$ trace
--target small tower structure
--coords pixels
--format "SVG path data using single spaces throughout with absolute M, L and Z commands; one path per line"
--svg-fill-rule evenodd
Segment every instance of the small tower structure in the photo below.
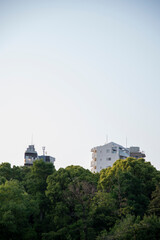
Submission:
M 25 166 L 29 166 L 33 165 L 33 161 L 37 160 L 38 159 L 38 155 L 36 151 L 35 152 L 35 148 L 34 145 L 29 145 L 29 146 L 25 152 L 24 157 L 24 164 Z

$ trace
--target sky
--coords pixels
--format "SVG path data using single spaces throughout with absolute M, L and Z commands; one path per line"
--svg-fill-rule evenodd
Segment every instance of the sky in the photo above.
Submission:
M 160 168 L 160 83 L 160 2 L 156 0 L 85 0 L 78 1 L 64 0 L 0 0 L 0 147 L 1 151 L 0 162 L 8 162 L 19 167 L 24 164 L 24 153 L 29 144 L 33 143 L 39 155 L 42 155 L 42 146 L 46 147 L 47 154 L 56 157 L 55 167 L 57 169 L 71 165 L 79 165 L 90 170 L 91 155 L 90 148 L 112 141 L 124 146 L 131 146 L 138 146 L 145 152 L 147 160 L 158 169 Z

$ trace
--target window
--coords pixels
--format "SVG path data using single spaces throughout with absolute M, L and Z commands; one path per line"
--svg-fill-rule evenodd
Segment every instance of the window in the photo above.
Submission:
M 117 151 L 117 147 L 112 147 L 112 153 L 116 153 Z
M 105 159 L 110 161 L 111 159 L 111 157 L 107 157 L 109 158 Z
M 110 151 L 110 149 L 107 149 L 106 152 L 109 153 Z

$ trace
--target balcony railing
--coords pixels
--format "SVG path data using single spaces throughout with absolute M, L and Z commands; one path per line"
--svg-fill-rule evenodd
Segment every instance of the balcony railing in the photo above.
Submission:
M 97 151 L 94 147 L 93 149 L 92 147 L 91 152 L 96 153 Z
M 119 155 L 125 157 L 129 157 L 129 152 L 120 150 L 119 153 Z
M 91 163 L 91 167 L 96 167 L 96 161 L 92 160 Z
M 92 154 L 92 158 L 96 158 L 97 154 L 93 152 Z

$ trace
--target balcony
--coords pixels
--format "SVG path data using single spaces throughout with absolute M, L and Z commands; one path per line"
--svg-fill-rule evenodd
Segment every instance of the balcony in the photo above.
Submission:
M 120 150 L 119 152 L 119 156 L 123 158 L 125 158 L 129 157 L 129 152 L 124 150 Z
M 92 147 L 91 152 L 96 153 L 97 151 L 94 147 L 93 149 Z
M 94 167 L 92 167 L 91 172 L 94 173 L 96 172 L 96 166 Z
M 93 159 L 96 158 L 97 154 L 94 152 L 93 151 L 92 156 Z
M 91 163 L 91 167 L 96 167 L 96 161 L 92 160 Z

